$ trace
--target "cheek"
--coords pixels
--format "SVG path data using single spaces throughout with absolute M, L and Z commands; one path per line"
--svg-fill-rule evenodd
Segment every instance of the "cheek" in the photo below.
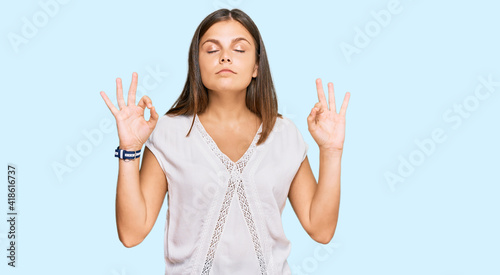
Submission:
M 209 57 L 208 59 L 206 56 L 200 56 L 199 59 L 200 74 L 203 76 L 209 74 L 212 67 L 213 67 L 211 64 L 212 62 Z
M 199 63 L 200 69 L 205 68 L 207 63 L 207 58 L 203 56 L 199 56 L 199 61 L 198 59 Z
M 234 65 L 238 65 L 236 66 L 240 68 L 240 70 L 244 70 L 247 73 L 252 73 L 255 65 L 255 58 L 249 55 L 244 56 L 240 57 L 234 59 L 235 63 Z

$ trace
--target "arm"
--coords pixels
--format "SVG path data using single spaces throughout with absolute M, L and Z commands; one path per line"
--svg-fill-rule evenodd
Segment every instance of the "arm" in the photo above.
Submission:
M 119 167 L 116 198 L 116 220 L 119 239 L 126 247 L 132 247 L 143 241 L 153 227 L 162 205 L 167 189 L 167 180 L 157 160 L 150 150 L 146 147 L 143 154 L 142 165 L 139 171 L 139 158 L 127 162 L 119 158 Z M 132 82 L 130 86 L 127 104 L 124 100 L 121 79 L 117 78 L 116 83 L 117 101 L 119 109 L 114 106 L 103 91 L 101 95 L 116 120 L 121 149 L 132 151 L 140 150 L 154 129 L 159 117 L 155 110 L 149 97 L 143 96 L 135 106 L 135 97 L 138 79 L 138 75 L 134 72 L 132 78 Z M 150 109 L 151 116 L 147 122 L 144 118 L 144 112 L 146 107 Z
M 289 196 L 290 203 L 303 227 L 313 240 L 323 244 L 329 243 L 333 237 L 336 229 L 339 211 L 340 199 L 340 170 L 341 156 L 335 155 L 328 152 L 320 152 L 319 182 L 317 183 L 312 171 L 307 156 L 302 163 L 296 175 L 291 184 Z
M 317 183 L 313 174 L 307 156 L 304 160 L 298 170 L 290 186 L 289 197 L 290 202 L 301 224 L 309 235 L 316 241 L 320 243 L 326 244 L 330 242 L 335 232 L 338 219 L 340 200 L 340 191 L 341 157 L 342 157 L 345 127 L 345 114 L 350 94 L 346 94 L 339 114 L 336 113 L 334 96 L 333 91 L 333 84 L 329 83 L 329 87 L 330 111 L 328 108 L 322 87 L 320 78 L 316 81 L 319 101 L 313 108 L 308 118 L 308 122 L 309 130 L 319 147 L 320 151 L 320 157 L 319 178 Z
M 162 206 L 167 190 L 167 181 L 164 173 L 155 157 L 149 149 L 145 147 L 140 172 L 139 169 L 139 159 L 127 162 L 123 160 L 119 159 L 119 168 L 116 199 L 116 221 L 119 238 L 125 247 L 132 247 L 142 242 L 149 233 L 154 225 Z

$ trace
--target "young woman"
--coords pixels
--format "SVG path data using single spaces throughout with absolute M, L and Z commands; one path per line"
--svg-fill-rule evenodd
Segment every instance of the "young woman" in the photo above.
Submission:
M 319 179 L 317 184 L 306 156 L 308 146 L 291 120 L 278 113 L 277 101 L 264 44 L 256 26 L 249 16 L 240 10 L 220 9 L 207 16 L 198 27 L 193 37 L 189 52 L 189 71 L 183 91 L 171 109 L 160 118 L 149 97 L 143 96 L 135 106 L 138 74 L 133 72 L 127 104 L 123 97 L 121 78 L 116 80 L 118 108 L 113 105 L 105 93 L 100 93 L 116 119 L 120 143 L 116 155 L 120 158 L 116 202 L 116 216 L 119 239 L 128 248 L 141 243 L 154 225 L 168 190 L 168 207 L 164 239 L 166 274 L 291 274 L 287 261 L 291 246 L 284 233 L 281 221 L 281 214 L 288 198 L 304 229 L 317 242 L 326 244 L 333 238 L 338 218 L 340 195 L 340 173 L 345 127 L 345 115 L 350 94 L 346 93 L 340 112 L 336 113 L 333 84 L 328 84 L 328 103 L 320 79 L 316 80 L 318 99 L 307 118 L 308 129 L 320 149 Z M 144 144 L 145 148 L 140 169 L 137 157 Z M 144 118 L 145 107 L 150 109 L 151 116 L 147 122 Z

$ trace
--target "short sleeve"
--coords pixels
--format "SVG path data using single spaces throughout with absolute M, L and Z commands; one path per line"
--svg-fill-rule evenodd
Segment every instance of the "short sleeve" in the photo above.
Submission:
M 308 145 L 305 141 L 302 134 L 298 128 L 292 120 L 288 119 L 290 124 L 292 124 L 292 129 L 293 127 L 292 133 L 295 138 L 294 138 L 298 152 L 299 155 L 300 153 L 301 160 L 301 164 L 305 159 L 309 147 Z
M 309 147 L 307 143 L 304 139 L 301 133 L 297 128 L 298 133 L 301 146 L 299 146 L 302 153 L 301 163 L 302 162 L 304 161 L 306 156 L 307 156 L 308 147 Z
M 163 117 L 161 117 L 157 123 L 156 127 L 155 128 L 145 143 L 145 145 L 153 154 L 156 158 L 158 162 L 165 174 L 166 174 L 163 156 L 163 154 L 160 147 L 161 143 L 157 143 L 160 139 L 162 131 L 162 123 L 160 123 Z
M 304 160 L 307 155 L 308 147 L 309 147 L 307 143 L 304 141 L 304 145 L 305 147 L 302 159 L 303 162 Z

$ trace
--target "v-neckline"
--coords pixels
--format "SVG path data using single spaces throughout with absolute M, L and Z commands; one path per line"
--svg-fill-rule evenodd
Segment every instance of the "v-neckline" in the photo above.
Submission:
M 205 140 L 211 148 L 214 153 L 224 162 L 227 162 L 232 165 L 242 166 L 237 164 L 239 164 L 247 159 L 252 152 L 260 136 L 259 134 L 261 133 L 263 125 L 262 121 L 250 145 L 242 156 L 235 162 L 224 153 L 220 149 L 214 140 L 206 130 L 200 120 L 197 114 L 195 114 L 195 123 L 198 129 L 201 133 Z M 229 169 L 231 167 L 226 167 Z

